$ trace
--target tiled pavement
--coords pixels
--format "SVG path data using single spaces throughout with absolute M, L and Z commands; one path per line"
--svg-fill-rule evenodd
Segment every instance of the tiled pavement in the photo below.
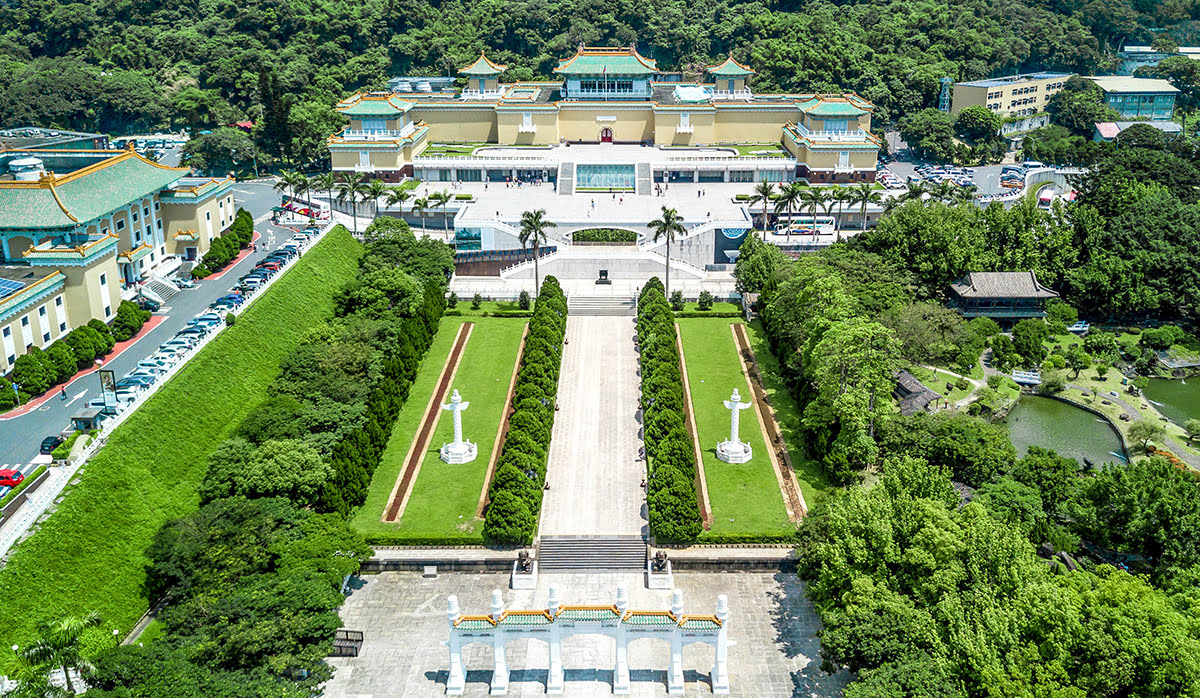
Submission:
M 548 460 L 547 480 L 551 489 L 545 493 L 540 526 L 540 535 L 640 535 L 646 533 L 645 502 L 641 484 L 645 470 L 639 454 L 641 443 L 637 418 L 638 398 L 637 356 L 633 342 L 635 328 L 633 316 L 569 316 L 558 395 L 559 411 L 556 416 Z
M 618 583 L 626 583 L 632 609 L 664 609 L 670 606 L 670 591 L 647 590 L 640 574 L 543 574 L 535 591 L 508 591 L 508 574 L 446 574 L 427 580 L 416 572 L 387 572 L 361 578 L 340 612 L 346 628 L 365 631 L 365 643 L 359 657 L 331 659 L 336 675 L 325 687 L 325 695 L 349 698 L 444 695 L 448 664 L 446 596 L 457 593 L 463 613 L 489 613 L 491 589 L 502 589 L 509 608 L 545 608 L 550 583 L 559 584 L 563 604 L 611 604 Z M 712 613 L 718 593 L 728 594 L 731 613 L 729 624 L 731 695 L 764 698 L 839 696 L 850 676 L 844 671 L 831 675 L 821 672 L 816 614 L 804 597 L 803 583 L 792 573 L 679 573 L 674 582 L 684 593 L 685 613 Z M 610 696 L 614 641 L 602 636 L 578 636 L 563 641 L 563 658 L 566 669 L 566 697 Z M 510 644 L 507 657 L 511 673 L 511 696 L 543 696 L 548 657 L 546 644 L 520 639 Z M 666 696 L 667 647 L 663 642 L 642 639 L 629 646 L 633 696 Z M 684 650 L 686 696 L 711 695 L 709 678 L 713 648 L 694 644 Z M 487 696 L 492 664 L 490 648 L 478 643 L 464 649 L 468 696 Z

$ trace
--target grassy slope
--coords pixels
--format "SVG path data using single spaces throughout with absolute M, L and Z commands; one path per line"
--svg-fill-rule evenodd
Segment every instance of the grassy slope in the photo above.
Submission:
M 735 387 L 746 400 L 752 393 L 743 375 L 728 318 L 679 319 L 679 324 L 701 451 L 703 455 L 707 486 L 714 518 L 711 534 L 778 534 L 791 530 L 776 477 L 767 455 L 767 449 L 758 423 L 751 409 L 742 413 L 740 438 L 751 445 L 754 455 L 750 462 L 743 464 L 724 463 L 716 458 L 715 449 L 717 443 L 728 438 L 730 414 L 723 404 Z
M 367 502 L 354 519 L 354 526 L 366 535 L 401 542 L 406 538 L 423 539 L 462 537 L 480 540 L 481 529 L 474 515 L 504 408 L 512 372 L 526 320 L 501 318 L 474 318 L 475 326 L 459 366 L 453 385 L 471 406 L 463 415 L 465 438 L 478 444 L 478 457 L 470 464 L 448 465 L 440 460 L 438 452 L 442 444 L 453 440 L 453 423 L 448 414 L 443 414 L 432 437 L 410 500 L 399 524 L 384 524 L 380 517 L 420 423 L 431 393 L 444 364 L 458 327 L 467 319 L 451 317 L 444 320 L 433 348 L 421 368 L 414 387 L 397 423 L 371 487 Z
M 827 480 L 818 463 L 811 460 L 802 445 L 803 441 L 799 428 L 802 409 L 788 390 L 780 370 L 779 364 L 771 350 L 760 322 L 756 320 L 746 328 L 759 366 L 761 379 L 768 397 L 776 413 L 776 419 L 789 450 L 796 476 L 807 505 L 810 510 L 834 488 Z
M 41 530 L 18 547 L 0 574 L 0 595 L 9 601 L 0 605 L 3 647 L 29 642 L 38 621 L 97 609 L 111 628 L 128 629 L 148 607 L 141 593 L 146 549 L 164 521 L 188 513 L 197 507 L 196 487 L 205 470 L 207 456 L 263 397 L 282 356 L 298 345 L 307 330 L 332 316 L 332 292 L 354 276 L 360 245 L 342 229 L 331 234 L 304 257 L 223 334 L 215 339 L 167 384 L 110 436 L 109 442 L 87 466 L 54 515 L 43 524 Z

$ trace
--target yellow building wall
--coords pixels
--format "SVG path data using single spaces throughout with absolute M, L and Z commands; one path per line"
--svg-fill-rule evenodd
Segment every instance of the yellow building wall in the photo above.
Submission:
M 534 132 L 521 132 L 521 127 L 524 122 L 524 112 L 506 110 L 497 112 L 498 134 L 498 142 L 502 144 L 543 145 L 559 143 L 558 118 L 557 112 L 548 110 L 539 110 L 531 111 L 531 121 L 535 128 Z
M 716 114 L 714 110 L 687 111 L 686 110 L 656 110 L 654 114 L 655 124 L 655 145 L 709 145 L 714 143 L 714 125 Z M 680 132 L 678 128 L 683 112 L 688 114 L 691 131 Z
M 409 112 L 414 121 L 424 121 L 429 128 L 427 139 L 433 142 L 498 142 L 497 113 L 493 104 L 485 103 L 474 105 L 467 104 L 446 106 L 423 105 L 419 103 Z
M 870 115 L 866 114 L 855 118 L 845 118 L 847 130 L 853 131 L 857 127 L 869 132 L 870 128 Z M 826 119 L 817 117 L 815 118 L 806 116 L 804 122 L 806 127 L 812 130 L 818 131 L 827 130 Z
M 789 122 L 795 122 L 799 115 L 799 111 L 794 109 L 762 110 L 723 108 L 717 105 L 712 137 L 714 143 L 773 143 L 781 141 L 782 127 Z
M 797 157 L 800 163 L 813 170 L 831 170 L 837 167 L 839 159 L 839 150 L 819 150 L 800 147 L 800 153 Z M 872 150 L 850 150 L 849 165 L 856 169 L 874 169 L 877 161 L 877 152 Z
M 182 247 L 197 246 L 201 255 L 208 250 L 212 239 L 220 235 L 226 226 L 221 226 L 218 204 L 218 200 L 215 198 L 199 204 L 163 202 L 158 214 L 163 223 L 164 238 L 169 249 L 173 243 L 175 233 L 191 230 L 197 231 L 198 237 L 195 242 L 182 242 L 177 253 L 182 253 Z
M 989 89 L 985 87 L 981 87 L 960 85 L 955 85 L 952 90 L 951 110 L 951 114 L 956 114 L 963 109 L 972 106 L 986 106 L 987 102 L 986 99 Z
M 558 120 L 560 137 L 564 140 L 575 142 L 600 142 L 601 130 L 606 127 L 612 129 L 614 134 L 614 142 L 641 142 L 654 140 L 654 130 L 655 116 L 651 105 L 629 105 L 625 104 L 576 106 L 564 104 L 560 104 Z M 611 121 L 599 121 L 597 117 L 611 117 L 616 117 Z
M 63 293 L 70 327 L 74 328 L 85 324 L 92 319 L 98 319 L 107 322 L 114 316 L 120 301 L 120 284 L 121 280 L 115 255 L 109 255 L 87 267 L 63 267 L 59 269 L 67 276 Z M 101 274 L 105 277 L 106 283 L 102 288 L 100 281 Z M 105 314 L 106 304 L 110 314 Z
M 351 169 L 358 165 L 359 157 L 357 151 L 348 151 L 347 150 L 331 150 L 331 155 L 332 169 L 339 170 Z

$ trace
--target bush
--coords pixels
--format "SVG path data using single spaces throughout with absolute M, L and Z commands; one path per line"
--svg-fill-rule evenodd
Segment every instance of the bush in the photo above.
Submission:
M 987 383 L 988 387 L 994 390 L 998 390 L 1004 383 L 1004 377 L 1000 375 L 994 374 L 987 377 Z
M 451 292 L 447 300 L 447 308 L 451 309 L 455 309 L 458 303 L 459 299 L 455 292 Z
M 518 302 L 518 307 L 524 311 L 529 310 L 531 304 L 531 300 L 528 291 L 522 290 L 519 295 Z
M 708 311 L 713 307 L 714 301 L 713 295 L 707 291 L 702 291 L 699 296 L 698 303 L 698 309 L 702 311 Z
M 123 299 L 119 305 L 111 329 L 113 338 L 117 341 L 125 341 L 136 335 L 150 316 L 151 312 L 140 309 L 135 303 Z
M 637 239 L 637 233 L 632 231 L 607 228 L 597 228 L 577 231 L 571 234 L 571 238 L 573 242 L 598 242 L 621 243 L 634 243 Z
M 225 317 L 225 324 L 228 326 L 233 326 L 236 321 L 236 316 L 232 312 L 228 312 Z
M 681 291 L 677 290 L 671 294 L 670 302 L 671 310 L 675 312 L 680 312 L 684 310 L 685 306 L 685 302 Z
M 472 310 L 479 310 L 481 307 L 483 301 L 482 297 L 479 293 L 475 293 L 473 297 L 471 307 Z
M 37 347 L 31 347 L 28 352 L 20 356 L 15 360 L 11 376 L 12 381 L 18 384 L 22 390 L 34 396 L 43 394 L 54 382 L 57 372 L 52 362 L 47 359 L 43 351 Z
M 202 263 L 194 267 L 190 273 L 193 279 L 202 279 L 213 273 Z

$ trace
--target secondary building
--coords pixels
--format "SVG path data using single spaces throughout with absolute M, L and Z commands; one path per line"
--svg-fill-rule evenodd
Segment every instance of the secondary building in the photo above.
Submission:
M 570 194 L 579 186 L 611 187 L 648 194 L 653 182 L 692 181 L 790 181 L 796 178 L 818 183 L 874 181 L 879 140 L 870 131 L 873 105 L 854 94 L 756 94 L 749 85 L 755 71 L 731 58 L 705 69 L 706 80 L 683 81 L 680 75 L 665 73 L 635 48 L 581 48 L 557 65 L 554 80 L 505 83 L 500 79 L 507 67 L 482 56 L 458 72 L 468 83 L 458 94 L 449 94 L 442 85 L 411 78 L 391 82 L 403 92 L 357 94 L 339 103 L 336 109 L 350 120 L 347 126 L 328 140 L 334 170 L 364 172 L 389 182 L 412 176 L 434 181 L 477 181 L 537 180 L 556 184 L 560 193 Z M 576 151 L 551 145 L 607 143 L 653 146 L 644 156 L 625 162 L 590 162 Z M 746 148 L 730 148 L 735 157 L 713 164 L 713 155 L 697 149 L 762 143 L 763 158 Z M 446 151 L 447 144 L 510 146 L 485 153 Z
M 232 180 L 188 180 L 186 169 L 167 167 L 145 159 L 131 151 L 29 149 L 0 151 L 0 375 L 8 372 L 16 358 L 34 346 L 43 348 L 90 319 L 111 320 L 122 297 L 136 297 L 138 283 L 179 270 L 186 252 L 179 236 L 194 235 L 195 254 L 202 254 L 212 237 L 229 227 L 233 222 Z
M 971 106 L 982 106 L 1005 119 L 1000 132 L 1005 135 L 1023 132 L 1048 125 L 1049 117 L 1045 110 L 1051 98 L 1060 91 L 1073 73 L 1039 72 L 958 83 L 954 85 L 951 107 L 951 115 Z
M 1182 56 L 1194 60 L 1200 60 L 1200 47 L 1180 47 L 1174 52 L 1157 51 L 1150 46 L 1125 46 L 1118 54 L 1121 60 L 1119 74 L 1131 77 L 1139 67 L 1153 67 L 1166 58 L 1174 56 Z
M 1045 316 L 1045 304 L 1048 299 L 1057 298 L 1059 294 L 1039 283 L 1033 271 L 1021 272 L 970 272 L 966 278 L 951 285 L 951 291 L 955 299 L 953 304 L 964 317 L 988 317 L 1000 320 L 1016 320 L 1026 318 L 1040 318 Z
M 1118 112 L 1123 119 L 1134 120 L 1142 119 L 1155 120 L 1170 120 L 1173 116 L 1176 97 L 1180 91 L 1167 80 L 1118 76 L 1094 76 L 1086 78 L 1101 88 L 1104 94 L 1104 103 Z

